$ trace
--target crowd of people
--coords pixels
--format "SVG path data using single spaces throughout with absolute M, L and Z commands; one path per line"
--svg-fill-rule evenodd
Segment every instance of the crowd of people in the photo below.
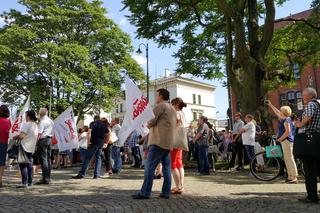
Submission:
M 216 131 L 205 116 L 200 117 L 195 127 L 191 125 L 187 128 L 186 119 L 182 109 L 188 105 L 180 98 L 175 98 L 170 103 L 170 93 L 165 89 L 159 89 L 155 98 L 156 104 L 153 110 L 155 117 L 148 122 L 149 134 L 144 136 L 137 129 L 131 133 L 125 143 L 121 144 L 118 138 L 121 128 L 119 119 L 114 119 L 111 123 L 105 118 L 101 118 L 97 115 L 89 126 L 85 126 L 78 131 L 79 143 L 79 149 L 59 152 L 56 142 L 53 138 L 54 123 L 48 116 L 47 108 L 41 108 L 38 115 L 32 109 L 26 112 L 26 123 L 21 127 L 20 134 L 12 138 L 20 143 L 20 147 L 26 155 L 26 161 L 19 163 L 22 181 L 18 188 L 25 188 L 33 186 L 34 165 L 40 164 L 42 172 L 42 179 L 35 184 L 51 184 L 51 168 L 56 169 L 61 167 L 66 167 L 75 162 L 81 162 L 81 167 L 77 175 L 73 176 L 74 179 L 81 179 L 85 177 L 89 168 L 94 167 L 93 178 L 95 179 L 120 173 L 124 163 L 131 163 L 131 167 L 144 169 L 144 180 L 140 191 L 132 197 L 136 199 L 149 199 L 151 195 L 153 180 L 159 178 L 163 178 L 163 185 L 160 197 L 168 199 L 172 194 L 182 194 L 184 190 L 184 166 L 186 162 L 193 160 L 197 162 L 197 175 L 208 175 L 215 171 L 215 163 L 219 158 L 227 163 L 226 169 L 241 171 L 253 158 L 255 154 L 262 151 L 264 146 L 268 145 L 267 129 L 261 125 L 260 119 L 250 114 L 243 116 L 239 111 L 235 114 L 233 127 L 232 131 L 228 126 L 222 131 Z M 265 102 L 278 119 L 279 123 L 276 137 L 283 150 L 284 167 L 282 175 L 286 177 L 286 183 L 293 184 L 298 183 L 298 173 L 293 152 L 293 146 L 296 133 L 304 133 L 309 130 L 320 132 L 320 106 L 316 100 L 317 94 L 313 88 L 306 88 L 303 92 L 303 98 L 305 106 L 301 121 L 293 116 L 290 106 L 283 106 L 278 110 L 269 100 Z M 310 203 L 319 202 L 317 188 L 317 178 L 320 173 L 320 164 L 318 159 L 308 158 L 303 160 L 305 171 L 306 186 L 308 197 L 300 201 Z M 9 109 L 3 104 L 0 108 L 0 187 L 3 187 L 2 178 L 7 160 L 8 141 L 10 128 Z M 254 170 L 264 170 L 264 159 L 257 159 Z M 101 172 L 104 161 L 105 172 Z

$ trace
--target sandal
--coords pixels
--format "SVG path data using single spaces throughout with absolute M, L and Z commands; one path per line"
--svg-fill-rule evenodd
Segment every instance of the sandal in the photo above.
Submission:
M 179 189 L 180 188 L 176 187 L 172 189 L 171 190 L 172 193 L 176 193 Z
M 180 187 L 182 188 L 177 188 L 179 189 L 172 194 L 182 194 L 184 191 L 184 187 Z

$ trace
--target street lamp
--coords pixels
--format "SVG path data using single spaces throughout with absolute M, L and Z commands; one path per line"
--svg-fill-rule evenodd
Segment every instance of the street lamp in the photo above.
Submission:
M 142 54 L 141 46 L 144 46 L 146 48 L 146 52 L 147 66 L 147 78 L 146 82 L 147 86 L 147 99 L 149 102 L 149 50 L 148 43 L 144 44 L 145 43 L 141 43 L 139 46 L 137 51 L 135 52 L 138 54 Z

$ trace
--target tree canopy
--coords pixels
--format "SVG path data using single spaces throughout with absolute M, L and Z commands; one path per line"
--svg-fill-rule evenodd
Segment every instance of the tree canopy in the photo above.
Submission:
M 179 59 L 177 71 L 181 73 L 188 73 L 210 79 L 228 76 L 228 82 L 240 103 L 240 110 L 244 113 L 256 113 L 266 121 L 268 116 L 266 105 L 264 107 L 263 100 L 267 97 L 270 82 L 283 74 L 283 72 L 278 72 L 268 64 L 272 60 L 266 55 L 273 54 L 269 50 L 274 34 L 275 12 L 276 5 L 284 4 L 285 0 L 162 0 L 151 1 L 147 0 L 121 0 L 131 13 L 129 17 L 132 24 L 136 25 L 138 37 L 152 39 L 162 47 L 169 47 L 173 45 L 180 45 L 180 49 L 173 55 Z M 270 127 L 271 122 L 267 122 Z
M 78 115 L 83 115 L 86 111 L 100 107 L 108 111 L 113 104 L 113 99 L 121 94 L 121 85 L 123 81 L 121 70 L 125 69 L 134 80 L 141 80 L 144 76 L 143 71 L 130 54 L 133 50 L 130 37 L 125 33 L 110 19 L 106 17 L 107 10 L 101 6 L 102 2 L 97 0 L 90 1 L 82 0 L 22 0 L 18 2 L 27 8 L 26 14 L 13 9 L 2 14 L 5 19 L 6 23 L 0 30 L 0 90 L 5 93 L 3 97 L 5 101 L 18 104 L 21 97 L 31 94 L 33 106 L 48 106 L 50 93 L 52 93 L 53 101 L 53 113 L 54 117 L 72 104 Z

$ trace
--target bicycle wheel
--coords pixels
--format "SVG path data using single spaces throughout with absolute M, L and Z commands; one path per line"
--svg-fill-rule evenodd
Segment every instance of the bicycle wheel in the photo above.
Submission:
M 279 160 L 276 158 L 268 158 L 265 151 L 258 153 L 255 155 L 250 163 L 250 170 L 254 177 L 262 181 L 271 181 L 277 178 L 280 174 L 280 172 L 281 168 Z

